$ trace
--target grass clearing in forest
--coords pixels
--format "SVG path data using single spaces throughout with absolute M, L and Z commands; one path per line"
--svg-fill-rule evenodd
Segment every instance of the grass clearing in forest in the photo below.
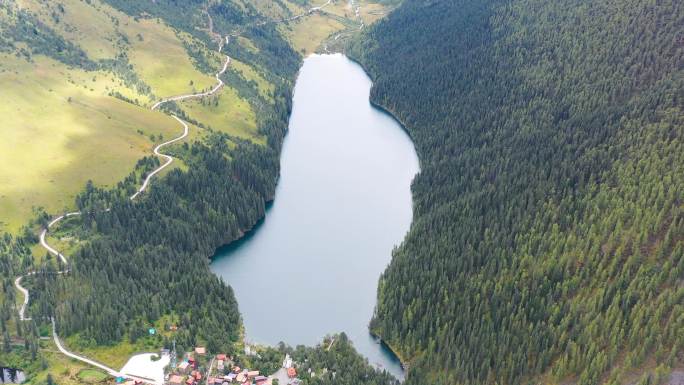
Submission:
M 264 15 L 269 18 L 275 20 L 285 18 L 289 16 L 292 13 L 302 12 L 300 8 L 286 1 L 278 2 L 271 0 L 246 0 L 246 2 L 253 6 L 257 9 Z
M 146 335 L 138 338 L 133 343 L 128 336 L 124 336 L 122 340 L 113 345 L 106 346 L 104 345 L 100 346 L 81 340 L 78 334 L 67 337 L 62 341 L 66 349 L 80 354 L 96 361 L 105 363 L 110 367 L 119 370 L 123 367 L 132 355 L 147 352 L 158 353 L 163 346 L 163 337 L 172 338 L 176 332 L 165 330 L 165 325 L 171 325 L 179 322 L 169 315 L 165 315 L 152 324 L 144 325 L 146 332 L 148 328 L 155 328 L 156 335 Z
M 348 1 L 335 1 L 325 7 L 322 11 L 279 26 L 280 31 L 288 38 L 294 49 L 304 56 L 316 52 L 323 42 L 336 33 L 345 31 L 345 34 L 357 32 L 361 22 L 356 16 L 355 10 Z M 389 12 L 390 7 L 382 4 L 370 1 L 356 1 L 359 5 L 359 16 L 366 25 L 372 24 Z
M 35 375 L 31 380 L 31 384 L 46 384 L 48 374 L 51 375 L 55 384 L 64 385 L 82 385 L 83 383 L 78 376 L 79 372 L 90 369 L 90 367 L 79 361 L 66 356 L 59 351 L 51 338 L 48 340 L 40 340 L 41 350 L 41 355 L 47 363 L 47 368 L 34 373 Z
M 371 1 L 359 0 L 355 1 L 359 7 L 359 15 L 364 24 L 369 25 L 381 18 L 391 10 L 391 6 Z M 353 22 L 357 22 L 359 21 L 356 15 L 355 10 L 347 0 L 342 2 L 334 2 L 325 8 L 324 7 L 325 12 L 341 17 L 345 18 Z
M 369 25 L 377 21 L 387 15 L 387 13 L 391 11 L 391 8 L 378 3 L 368 2 L 363 2 L 360 8 L 360 16 L 366 25 Z
M 109 375 L 99 370 L 91 369 L 84 369 L 78 372 L 77 377 L 81 380 L 87 383 L 97 383 L 102 382 L 108 379 Z
M 113 59 L 119 51 L 118 44 L 121 40 L 116 34 L 116 27 L 110 15 L 104 12 L 104 7 L 94 2 L 87 2 L 76 0 L 63 0 L 59 2 L 49 2 L 37 0 L 17 0 L 18 5 L 22 8 L 29 10 L 43 22 L 65 39 L 81 47 L 92 60 L 104 59 Z
M 216 84 L 216 79 L 211 75 L 202 73 L 195 68 L 182 42 L 171 28 L 154 20 L 142 19 L 137 22 L 132 21 L 121 27 L 129 34 L 135 38 L 130 39 L 131 47 L 129 58 L 134 68 L 135 72 L 139 74 L 141 79 L 152 88 L 152 92 L 159 98 L 197 92 L 211 88 Z M 213 63 L 219 70 L 222 63 Z
M 241 62 L 235 59 L 231 59 L 229 70 L 233 70 L 240 74 L 242 77 L 248 81 L 254 81 L 257 85 L 260 95 L 269 101 L 272 100 L 272 95 L 275 89 L 275 86 L 262 77 L 262 75 L 258 73 L 256 69 Z
M 229 87 L 223 87 L 216 95 L 202 100 L 198 99 L 188 100 L 182 103 L 183 110 L 193 119 L 201 122 L 207 127 L 217 131 L 223 132 L 261 144 L 265 143 L 265 139 L 257 133 L 256 115 L 248 102 L 240 98 L 235 90 Z
M 296 21 L 281 25 L 281 30 L 288 38 L 294 49 L 305 56 L 315 52 L 322 42 L 333 33 L 345 29 L 345 25 L 329 17 L 316 13 L 316 14 L 300 19 Z
M 159 98 L 194 92 L 212 87 L 216 82 L 212 74 L 203 73 L 195 67 L 184 45 L 184 40 L 191 41 L 190 36 L 176 31 L 157 19 L 133 18 L 98 1 L 86 2 L 75 0 L 64 0 L 58 4 L 50 4 L 35 0 L 19 0 L 20 7 L 27 9 L 34 13 L 45 23 L 66 40 L 75 43 L 85 51 L 91 59 L 112 59 L 122 52 L 126 54 L 135 71 L 142 81 L 151 87 L 154 94 Z M 212 67 L 220 68 L 223 58 L 213 52 L 215 47 L 207 47 L 199 41 L 195 41 L 210 58 Z

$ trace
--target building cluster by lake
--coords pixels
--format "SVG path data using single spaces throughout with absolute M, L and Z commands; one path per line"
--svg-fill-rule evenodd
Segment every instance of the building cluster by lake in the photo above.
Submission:
M 275 373 L 270 375 L 236 365 L 232 357 L 225 354 L 208 355 L 205 347 L 196 347 L 194 351 L 186 353 L 183 360 L 169 370 L 166 376 L 166 385 L 282 385 L 297 385 L 301 382 L 297 377 L 297 371 L 291 358 L 287 355 L 284 360 L 282 368 Z

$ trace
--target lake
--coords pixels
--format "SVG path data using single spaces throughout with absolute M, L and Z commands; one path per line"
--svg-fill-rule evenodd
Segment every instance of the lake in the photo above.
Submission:
M 280 340 L 290 345 L 316 345 L 327 334 L 346 332 L 358 350 L 373 364 L 403 378 L 401 366 L 393 354 L 371 337 L 367 328 L 375 307 L 378 278 L 390 261 L 392 249 L 403 240 L 412 220 L 411 180 L 419 170 L 419 162 L 411 140 L 399 124 L 389 115 L 371 106 L 369 99 L 371 81 L 361 67 L 344 56 L 338 55 L 311 55 L 304 62 L 296 83 L 291 118 L 281 157 L 281 174 L 274 200 L 263 222 L 242 240 L 218 251 L 211 266 L 213 271 L 234 289 L 244 321 L 248 342 L 276 345 Z

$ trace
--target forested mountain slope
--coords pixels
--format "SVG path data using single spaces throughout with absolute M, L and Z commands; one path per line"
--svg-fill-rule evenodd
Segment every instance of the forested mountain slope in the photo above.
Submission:
M 684 189 L 684 3 L 674 0 L 549 1 L 545 0 L 406 0 L 400 8 L 374 27 L 350 49 L 376 79 L 371 99 L 391 111 L 405 124 L 417 145 L 423 170 L 414 183 L 414 224 L 380 282 L 378 307 L 371 327 L 411 364 L 407 384 L 500 383 L 634 383 L 642 373 L 664 372 L 683 363 L 684 291 L 684 216 L 681 199 Z

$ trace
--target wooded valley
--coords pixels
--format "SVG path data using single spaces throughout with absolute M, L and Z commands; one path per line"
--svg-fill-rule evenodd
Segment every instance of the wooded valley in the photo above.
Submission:
M 408 1 L 358 40 L 351 53 L 369 70 L 375 81 L 371 99 L 396 115 L 405 124 L 417 145 L 423 170 L 414 182 L 414 223 L 407 238 L 382 278 L 378 292 L 379 304 L 371 327 L 394 347 L 411 366 L 407 384 L 620 383 L 656 383 L 682 362 L 683 334 L 684 219 L 682 215 L 684 99 L 684 47 L 681 30 L 684 20 L 684 5 L 678 1 L 618 0 L 601 2 L 528 0 L 497 1 Z

